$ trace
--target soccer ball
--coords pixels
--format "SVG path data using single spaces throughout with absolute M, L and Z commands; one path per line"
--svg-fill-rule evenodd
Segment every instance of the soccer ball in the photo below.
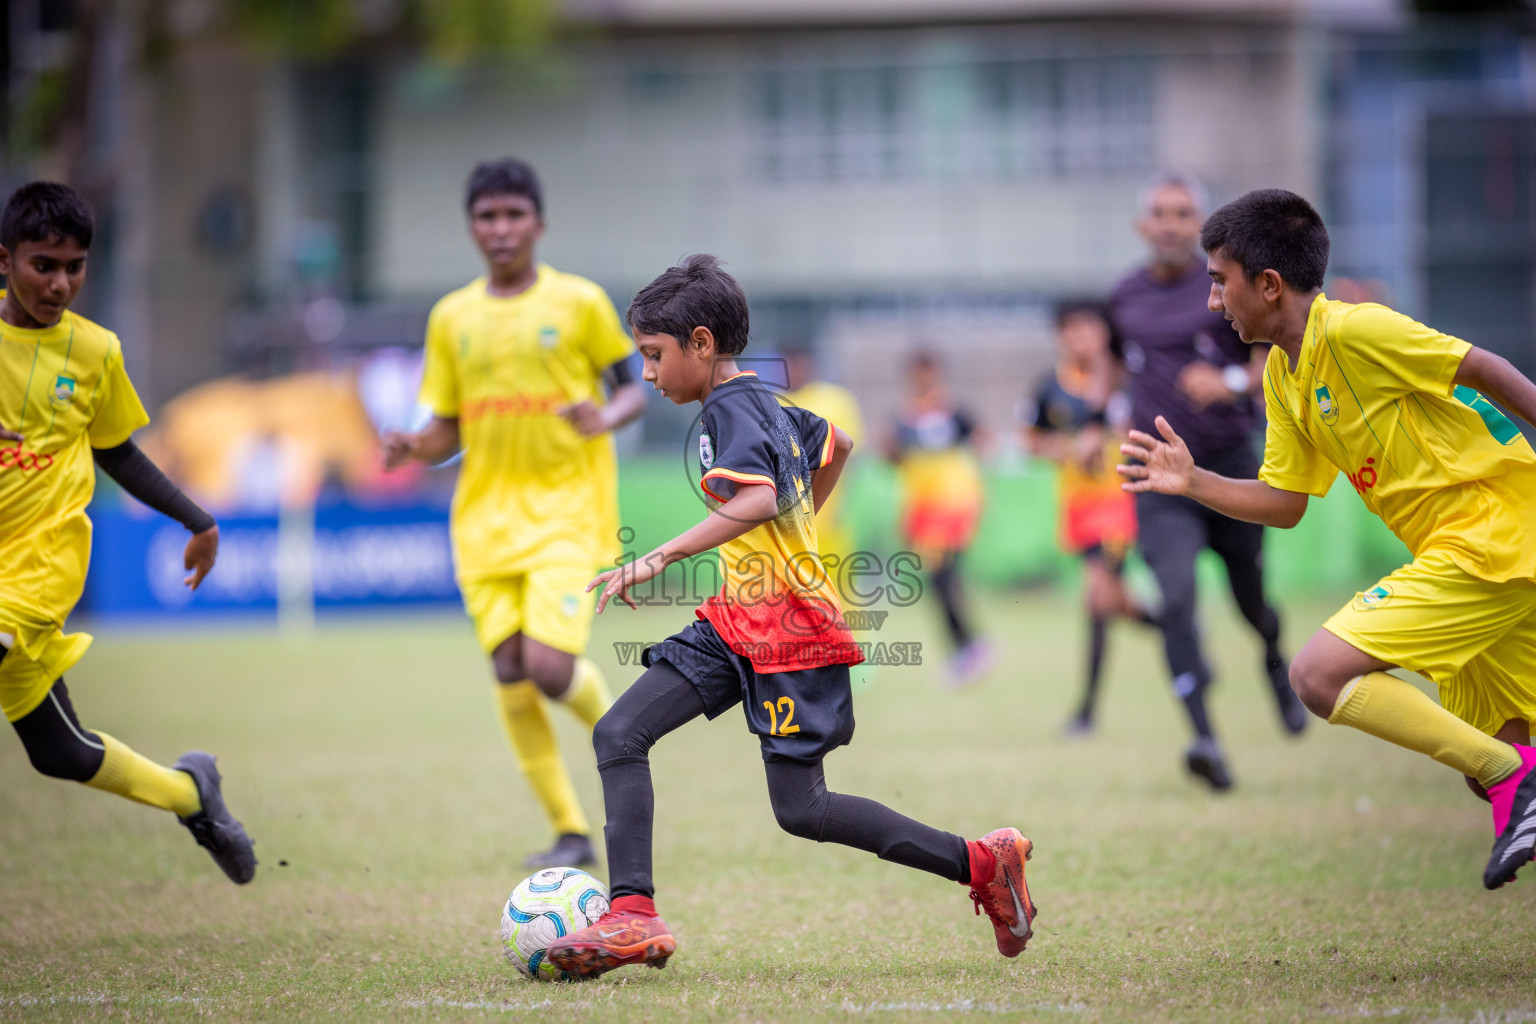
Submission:
M 526 976 L 544 981 L 570 980 L 570 975 L 545 959 L 547 948 L 555 940 L 594 923 L 609 910 L 608 890 L 603 883 L 588 873 L 574 868 L 561 867 L 541 870 L 522 881 L 513 891 L 504 906 L 501 923 L 501 934 L 505 956 Z

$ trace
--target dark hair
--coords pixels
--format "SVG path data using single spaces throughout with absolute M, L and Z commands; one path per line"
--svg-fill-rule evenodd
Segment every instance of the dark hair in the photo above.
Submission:
M 938 372 L 943 372 L 943 364 L 937 352 L 930 348 L 924 347 L 913 350 L 908 356 L 907 367 L 908 371 L 924 370 Z
M 1060 328 L 1069 318 L 1081 315 L 1090 315 L 1108 323 L 1110 319 L 1106 305 L 1096 300 L 1087 298 L 1068 298 L 1060 300 L 1055 304 L 1054 311 L 1055 325 Z
M 501 159 L 482 162 L 475 166 L 466 182 L 465 205 L 466 211 L 470 210 L 478 199 L 487 195 L 520 195 L 530 199 L 539 217 L 543 216 L 542 187 L 537 174 L 529 164 L 515 158 L 506 157 Z
M 1101 321 L 1105 326 L 1108 336 L 1108 350 L 1115 359 L 1123 359 L 1124 343 L 1107 303 L 1093 298 L 1074 297 L 1061 300 L 1054 307 L 1055 324 L 1058 329 L 1062 327 L 1068 319 L 1078 316 L 1091 316 Z
M 785 357 L 794 357 L 798 356 L 810 358 L 814 358 L 817 354 L 817 347 L 808 339 L 801 336 L 792 336 L 778 344 L 779 354 Z
M 1319 214 L 1307 200 L 1284 189 L 1263 189 L 1249 192 L 1215 211 L 1205 223 L 1201 235 L 1201 246 L 1209 254 L 1221 254 L 1240 265 L 1250 282 L 1266 269 L 1274 269 L 1286 284 L 1297 291 L 1310 291 L 1322 287 L 1328 262 L 1330 244 L 1327 230 Z
M 23 185 L 10 195 L 0 216 L 0 244 L 14 255 L 18 245 L 24 242 L 48 242 L 70 238 L 89 250 L 94 234 L 94 217 L 90 207 L 78 193 L 68 186 L 53 182 L 36 181 Z
M 698 254 L 683 258 L 681 265 L 670 268 L 642 289 L 631 302 L 625 317 L 635 334 L 670 335 L 682 344 L 697 326 L 707 327 L 715 337 L 717 355 L 737 355 L 746 348 L 749 331 L 749 315 L 746 297 L 737 281 L 721 269 L 719 260 L 712 255 Z

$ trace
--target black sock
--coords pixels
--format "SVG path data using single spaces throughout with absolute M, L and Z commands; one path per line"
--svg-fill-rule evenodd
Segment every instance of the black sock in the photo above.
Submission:
M 593 738 L 602 783 L 607 821 L 604 830 L 612 898 L 624 895 L 655 896 L 652 869 L 652 847 L 654 796 L 647 752 L 661 736 L 706 713 L 697 689 L 668 662 L 659 659 L 627 690 L 622 693 L 594 729 Z
M 612 899 L 625 895 L 655 896 L 652 875 L 652 832 L 654 813 L 654 795 L 647 756 L 628 756 L 599 763 L 607 821 L 604 829 Z
M 1209 681 L 1189 673 L 1174 679 L 1174 686 L 1184 705 L 1193 729 L 1198 737 L 1206 739 L 1214 738 L 1210 724 L 1204 698 Z
M 1253 624 L 1265 647 L 1264 659 L 1266 671 L 1273 681 L 1275 674 L 1285 666 L 1285 660 L 1279 649 L 1281 626 L 1278 614 L 1274 608 L 1265 605 Z
M 1272 681 L 1275 674 L 1286 667 L 1286 660 L 1279 650 L 1278 645 L 1266 647 L 1264 658 L 1266 671 L 1271 675 Z M 1279 681 L 1289 686 L 1288 680 L 1283 679 Z
M 1082 722 L 1091 722 L 1094 714 L 1100 682 L 1107 635 L 1107 620 L 1098 616 L 1093 616 L 1090 621 L 1090 635 L 1088 669 L 1083 700 L 1077 716 Z
M 830 792 L 826 789 L 822 765 L 780 760 L 765 762 L 770 798 L 777 821 L 789 833 L 817 841 L 836 843 L 876 854 L 879 858 L 961 882 L 969 882 L 969 850 L 964 838 L 934 828 L 907 817 L 875 801 L 866 798 Z
M 932 581 L 943 610 L 945 621 L 956 649 L 963 649 L 971 643 L 973 633 L 967 621 L 958 566 L 958 553 L 952 552 L 944 555 L 932 574 Z

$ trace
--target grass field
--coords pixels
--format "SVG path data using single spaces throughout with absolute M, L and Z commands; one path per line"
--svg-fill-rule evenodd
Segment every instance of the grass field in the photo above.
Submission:
M 858 738 L 828 760 L 829 783 L 969 836 L 1015 823 L 1038 844 L 1029 879 L 1042 910 L 1029 951 L 1004 961 L 961 887 L 844 849 L 809 844 L 778 832 L 768 807 L 756 745 L 737 714 L 689 727 L 656 748 L 659 905 L 681 942 L 667 971 L 624 971 L 581 986 L 526 983 L 501 958 L 496 932 L 501 901 L 522 875 L 520 857 L 549 837 L 494 719 L 487 669 L 457 615 L 334 623 L 300 644 L 254 629 L 149 634 L 106 631 L 69 681 L 84 720 L 167 762 L 189 746 L 218 752 L 232 806 L 257 838 L 261 869 L 250 887 L 232 887 L 168 815 L 31 773 L 18 742 L 0 743 L 0 1017 L 11 1019 L 137 1018 L 624 1021 L 1001 1019 L 1017 1021 L 1307 1020 L 1366 1017 L 1482 1023 L 1536 1021 L 1536 882 L 1486 894 L 1479 880 L 1492 835 L 1487 811 L 1450 771 L 1354 732 L 1316 724 L 1300 742 L 1282 739 L 1259 677 L 1254 640 L 1213 600 L 1206 629 L 1219 676 L 1213 711 L 1227 740 L 1239 788 L 1215 798 L 1181 773 L 1184 734 L 1152 637 L 1122 626 L 1114 636 L 1101 732 L 1086 742 L 1057 737 L 1077 686 L 1081 627 L 1072 599 L 1039 595 L 990 595 L 979 609 L 1002 646 L 999 668 L 981 686 L 952 694 L 930 668 L 884 668 L 858 696 Z M 634 674 L 613 662 L 613 641 L 658 639 L 686 621 L 687 612 L 619 609 L 600 618 L 593 647 L 617 688 Z M 602 812 L 589 746 L 566 717 L 559 722 L 590 814 Z M 939 647 L 929 607 L 893 615 L 879 635 Z M 1332 606 L 1328 601 L 1289 609 L 1292 648 Z

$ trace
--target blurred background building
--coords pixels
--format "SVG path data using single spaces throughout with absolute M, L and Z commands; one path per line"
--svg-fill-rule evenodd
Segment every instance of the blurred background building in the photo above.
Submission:
M 224 477 L 199 488 L 239 505 L 274 501 L 271 465 L 284 459 L 274 409 L 308 410 L 301 480 L 381 493 L 402 487 L 367 470 L 366 429 L 409 421 L 424 318 L 433 300 L 480 272 L 465 230 L 461 183 L 476 160 L 511 153 L 531 161 L 546 180 L 548 263 L 598 280 L 618 304 L 685 252 L 715 251 L 743 281 L 752 300 L 757 348 L 811 343 L 829 375 L 853 389 L 873 424 L 888 420 L 905 355 L 920 345 L 940 350 L 973 412 L 1003 428 L 1023 389 L 1051 359 L 1047 312 L 1055 297 L 1100 293 L 1142 257 L 1132 226 L 1138 185 L 1160 169 L 1200 176 L 1218 203 L 1256 186 L 1288 186 L 1316 200 L 1334 233 L 1331 293 L 1384 299 L 1442 329 L 1471 338 L 1536 373 L 1536 57 L 1525 4 L 1381 0 L 744 0 L 322 0 L 300 5 L 243 0 L 9 0 L 4 44 L 5 188 L 39 174 L 75 182 L 94 202 L 103 224 L 82 309 L 121 334 L 130 368 L 172 449 L 200 450 Z M 686 415 L 656 402 L 626 450 L 671 453 Z

